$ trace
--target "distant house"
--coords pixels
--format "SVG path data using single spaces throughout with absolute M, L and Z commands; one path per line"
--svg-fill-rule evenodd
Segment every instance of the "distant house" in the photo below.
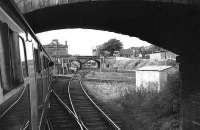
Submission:
M 123 57 L 134 57 L 135 55 L 135 50 L 130 48 L 128 49 L 121 49 L 119 52 L 120 56 Z
M 176 56 L 178 56 L 174 53 L 169 51 L 164 51 L 162 52 L 157 52 L 150 54 L 149 55 L 150 59 L 154 59 L 161 60 L 167 59 L 176 60 Z
M 155 91 L 159 92 L 160 91 L 165 87 L 168 81 L 168 73 L 175 67 L 169 66 L 146 66 L 142 67 L 137 70 L 136 71 L 136 89 L 137 91 L 143 89 L 141 90 Z

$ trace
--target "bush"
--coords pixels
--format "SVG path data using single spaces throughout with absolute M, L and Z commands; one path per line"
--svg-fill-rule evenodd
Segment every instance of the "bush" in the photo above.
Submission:
M 136 122 L 140 122 L 139 128 L 133 128 L 136 129 L 161 130 L 176 130 L 180 129 L 180 114 L 179 116 L 180 110 L 180 97 L 179 93 L 180 87 L 179 82 L 179 78 L 178 74 L 174 74 L 169 77 L 169 81 L 170 81 L 165 89 L 159 93 L 142 90 L 138 92 L 134 90 L 125 96 L 121 102 L 123 107 L 124 107 L 124 111 L 127 115 L 131 116 L 133 125 Z

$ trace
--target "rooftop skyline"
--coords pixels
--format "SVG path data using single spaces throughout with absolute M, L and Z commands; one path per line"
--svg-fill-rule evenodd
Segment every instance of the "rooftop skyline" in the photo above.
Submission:
M 131 37 L 127 35 L 124 35 L 106 31 L 95 30 L 87 29 L 82 29 L 78 28 L 80 29 L 68 29 L 56 30 L 40 33 L 37 34 L 38 37 L 44 45 L 46 45 L 52 42 L 53 39 L 58 39 L 60 44 L 65 44 L 65 41 L 67 41 L 69 50 L 69 54 L 75 55 L 73 54 L 86 55 L 92 55 L 92 49 L 96 47 L 96 46 L 104 43 L 113 38 L 120 40 L 123 44 L 125 49 L 126 48 L 132 47 L 147 46 L 151 44 L 149 43 L 141 40 L 135 37 Z

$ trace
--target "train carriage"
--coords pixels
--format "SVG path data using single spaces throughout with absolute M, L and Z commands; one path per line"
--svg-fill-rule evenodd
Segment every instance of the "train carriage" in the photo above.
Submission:
M 45 121 L 44 113 L 46 112 L 48 105 L 48 101 L 47 101 L 50 91 L 50 86 L 52 79 L 52 75 L 53 63 L 51 59 L 48 55 L 40 42 L 37 38 L 34 33 L 29 26 L 26 21 L 15 6 L 10 0 L 0 1 L 0 129 L 4 130 L 25 129 L 31 129 L 35 130 L 40 129 L 44 129 L 46 120 Z
M 79 68 L 81 68 L 81 64 L 74 62 L 70 69 L 74 71 L 73 75 L 68 77 L 64 75 L 60 76 L 53 75 L 53 69 L 55 69 L 54 63 L 51 58 L 47 53 L 33 31 L 28 24 L 12 0 L 0 0 L 0 130 L 41 130 L 64 129 L 85 130 L 97 128 L 97 129 L 120 130 L 120 128 L 110 119 L 108 115 L 101 110 L 94 102 L 86 92 L 83 87 L 81 80 L 81 74 L 78 73 Z M 76 103 L 79 99 L 81 103 Z M 77 113 L 78 110 L 81 113 Z

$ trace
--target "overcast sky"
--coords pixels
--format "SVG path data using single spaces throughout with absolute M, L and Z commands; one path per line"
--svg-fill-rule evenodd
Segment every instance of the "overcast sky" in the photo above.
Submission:
M 119 40 L 123 43 L 124 47 L 125 48 L 142 46 L 146 46 L 150 45 L 150 44 L 135 37 L 131 37 L 127 35 L 124 35 L 110 32 L 104 31 L 95 30 L 87 29 L 64 29 L 60 30 L 57 30 L 40 33 L 37 34 L 38 38 L 40 39 L 41 43 L 45 44 L 49 44 L 52 40 L 53 39 L 58 39 L 61 44 L 64 44 L 64 40 L 68 42 L 69 50 L 69 54 L 89 55 L 92 55 L 92 48 L 95 48 L 95 46 L 102 44 L 110 39 L 115 38 Z

